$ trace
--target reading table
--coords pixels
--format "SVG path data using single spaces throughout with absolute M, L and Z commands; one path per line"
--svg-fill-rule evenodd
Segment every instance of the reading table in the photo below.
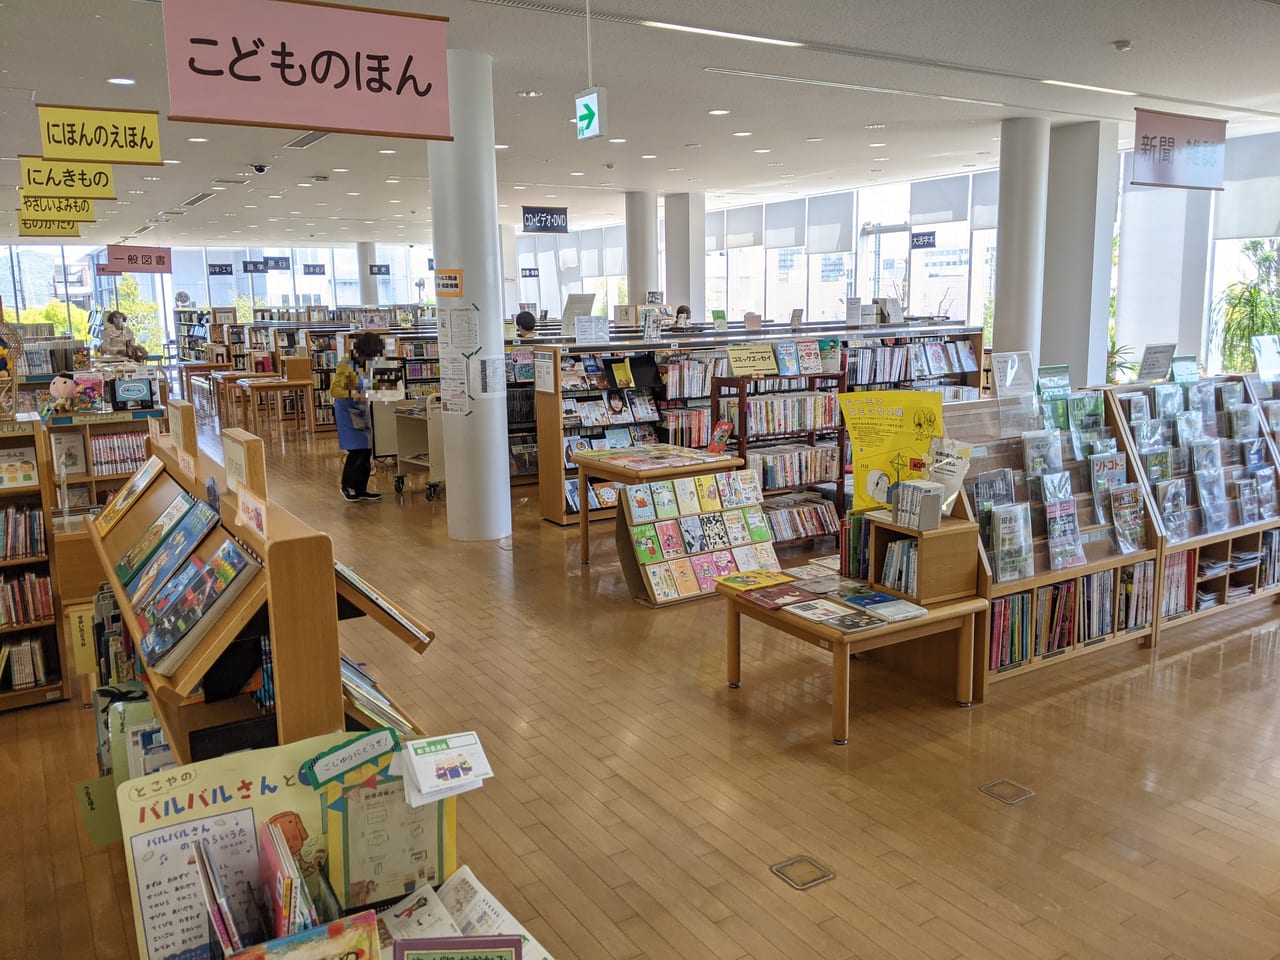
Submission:
M 718 583 L 715 590 L 725 597 L 727 614 L 726 644 L 728 686 L 736 690 L 740 685 L 741 666 L 740 645 L 740 616 L 745 616 L 830 652 L 832 656 L 832 734 L 835 745 L 847 745 L 849 733 L 850 684 L 849 661 L 852 654 L 946 633 L 955 633 L 957 638 L 956 673 L 956 701 L 963 706 L 969 706 L 974 700 L 974 652 L 975 616 L 987 610 L 987 600 L 975 597 L 932 605 L 925 616 L 881 626 L 851 634 L 843 634 L 835 628 L 786 612 L 785 608 L 769 609 L 746 599 L 744 593 Z

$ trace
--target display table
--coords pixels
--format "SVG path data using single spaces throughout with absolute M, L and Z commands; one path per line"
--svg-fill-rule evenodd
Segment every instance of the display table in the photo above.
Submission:
M 715 589 L 725 597 L 727 616 L 726 639 L 728 686 L 735 689 L 741 685 L 740 618 L 746 616 L 803 641 L 830 651 L 832 658 L 832 737 L 837 745 L 847 745 L 849 733 L 850 684 L 849 661 L 852 654 L 946 633 L 955 633 L 957 637 L 956 676 L 956 701 L 966 707 L 974 701 L 974 653 L 975 617 L 988 609 L 986 600 L 975 597 L 931 606 L 926 616 L 882 626 L 853 634 L 843 634 L 833 628 L 778 609 L 769 609 L 745 599 L 743 594 L 719 583 Z
M 705 451 L 666 444 L 650 444 L 619 449 L 582 451 L 573 454 L 572 459 L 579 471 L 579 512 L 581 564 L 589 564 L 589 486 L 592 478 L 608 482 L 631 484 L 696 476 L 739 468 L 745 463 L 742 459 L 726 454 L 712 454 Z
M 179 364 L 179 375 L 183 390 L 184 399 L 191 400 L 191 377 L 207 374 L 217 371 L 230 370 L 233 365 L 229 362 L 186 361 Z
M 212 371 L 208 374 L 212 387 L 211 392 L 215 416 L 220 420 L 226 418 L 233 420 L 238 418 L 231 416 L 235 404 L 240 401 L 240 394 L 236 385 L 238 380 L 274 377 L 278 377 L 277 373 L 259 373 L 233 370 Z
M 308 431 L 312 422 L 311 406 L 313 382 L 311 378 L 303 379 L 287 379 L 276 377 L 254 377 L 237 378 L 236 383 L 247 405 L 247 414 L 250 432 L 257 433 L 259 428 L 258 413 L 258 400 L 260 396 L 266 397 L 269 405 L 271 394 L 277 394 L 277 408 L 279 417 L 283 423 L 283 400 L 285 395 L 292 394 L 300 395 L 300 401 L 296 411 L 299 425 Z

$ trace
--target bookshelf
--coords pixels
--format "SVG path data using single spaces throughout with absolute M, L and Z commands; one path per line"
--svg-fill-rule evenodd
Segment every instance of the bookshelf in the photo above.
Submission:
M 307 328 L 302 331 L 304 356 L 310 357 L 313 383 L 312 408 L 313 421 L 311 425 L 313 432 L 330 432 L 335 430 L 333 403 L 329 394 L 331 376 L 336 369 L 341 358 L 338 345 L 339 335 L 345 331 L 337 327 L 321 328 Z
M 3 648 L 4 665 L 0 670 L 0 712 L 69 698 L 72 655 L 65 642 L 61 597 L 54 588 L 57 578 L 51 510 L 53 503 L 52 466 L 38 418 L 20 414 L 17 420 L 0 423 L 0 519 L 5 527 L 0 542 L 0 644 Z
M 205 360 L 204 348 L 209 336 L 209 324 L 212 318 L 212 312 L 206 308 L 175 308 L 174 313 L 174 323 L 175 337 L 179 360 L 192 362 Z
M 1114 522 L 1101 522 L 1095 511 L 1090 460 L 1078 456 L 1067 430 L 1058 435 L 1062 473 L 1070 477 L 1070 507 L 1053 507 L 1056 517 L 1073 507 L 1082 555 L 1054 570 L 1042 479 L 1028 476 L 1024 432 L 1044 430 L 1044 416 L 1032 406 L 1016 407 L 990 399 L 943 408 L 947 436 L 972 444 L 970 468 L 964 484 L 968 512 L 977 519 L 981 546 L 977 547 L 979 593 L 991 606 L 981 618 L 974 677 L 982 699 L 989 684 L 1116 645 L 1154 644 L 1156 631 L 1154 612 L 1159 599 L 1156 571 L 1161 554 L 1161 534 L 1139 464 L 1127 452 L 1120 409 L 1103 389 L 1101 432 L 1110 434 L 1124 460 L 1124 482 L 1135 486 L 1142 512 L 1140 541 L 1131 552 L 1121 552 Z M 1022 552 L 999 550 L 999 527 L 991 511 L 992 503 L 1024 504 L 1029 510 L 1030 530 Z M 1054 536 L 1058 562 L 1063 564 L 1062 536 Z M 1070 522 L 1055 520 L 1055 534 L 1071 530 Z M 1018 556 L 1031 558 L 1019 565 L 1009 559 Z
M 964 516 L 961 500 L 956 503 L 961 515 L 944 517 L 939 528 L 923 531 L 900 525 L 871 514 L 865 520 L 870 523 L 868 546 L 870 581 L 872 589 L 928 606 L 976 596 L 978 567 L 978 525 Z M 887 582 L 888 559 L 898 544 L 904 544 L 912 556 L 911 565 L 916 569 L 914 590 L 904 590 Z
M 46 428 L 51 448 L 51 483 L 55 492 L 54 503 L 59 507 L 85 507 L 104 504 L 146 459 L 145 446 L 151 420 L 164 418 L 165 412 L 162 404 L 151 410 L 123 411 L 99 414 L 90 413 L 52 416 L 47 421 Z M 61 464 L 65 460 L 67 466 L 64 499 Z

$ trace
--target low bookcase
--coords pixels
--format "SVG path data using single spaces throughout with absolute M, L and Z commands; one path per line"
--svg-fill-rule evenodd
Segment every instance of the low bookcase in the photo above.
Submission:
M 868 547 L 872 588 L 926 606 L 976 596 L 978 574 L 978 525 L 964 517 L 945 516 L 937 529 L 921 531 L 870 515 L 865 518 L 870 524 Z M 885 582 L 886 560 L 895 543 L 906 543 L 913 556 L 915 591 L 902 590 Z

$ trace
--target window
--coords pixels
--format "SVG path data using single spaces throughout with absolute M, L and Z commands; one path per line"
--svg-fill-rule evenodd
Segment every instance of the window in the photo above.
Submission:
M 808 289 L 808 259 L 802 246 L 771 249 L 766 252 L 766 280 L 765 299 L 769 320 L 788 322 L 794 309 L 806 309 Z
M 706 253 L 705 290 L 706 307 L 709 319 L 713 310 L 720 310 L 728 312 L 728 266 L 726 250 L 715 250 Z
M 910 279 L 910 303 L 903 306 L 911 316 L 946 316 L 955 322 L 966 323 L 969 315 L 969 277 L 970 237 L 969 225 L 966 221 L 939 223 L 914 229 L 913 236 L 933 234 L 933 248 L 911 250 Z
M 824 253 L 808 255 L 809 266 L 808 305 L 805 322 L 844 322 L 847 316 L 846 307 L 847 300 L 854 296 L 854 257 L 852 253 Z
M 910 238 L 908 230 L 904 227 L 895 230 L 883 231 L 877 229 L 867 232 L 865 228 L 861 238 L 861 247 L 859 257 L 858 294 L 864 304 L 877 297 L 897 298 L 906 303 L 908 258 Z
M 973 230 L 972 241 L 969 322 L 974 323 L 982 322 L 984 330 L 984 344 L 991 347 L 994 313 L 995 276 L 996 266 L 996 229 Z
M 728 312 L 730 317 L 741 319 L 746 312 L 759 313 L 763 318 L 765 311 L 765 251 L 763 246 L 751 246 L 728 250 Z
M 357 251 L 354 247 L 333 248 L 333 274 L 335 306 L 349 306 L 361 304 Z

